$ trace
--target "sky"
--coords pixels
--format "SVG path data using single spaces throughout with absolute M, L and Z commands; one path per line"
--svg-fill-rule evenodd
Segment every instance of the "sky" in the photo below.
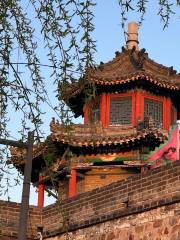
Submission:
M 147 14 L 145 15 L 145 19 L 142 25 L 139 30 L 139 45 L 140 49 L 145 48 L 148 53 L 150 58 L 157 62 L 166 66 L 173 66 L 176 71 L 180 73 L 180 63 L 179 59 L 180 53 L 180 18 L 179 20 L 180 13 L 180 9 L 173 9 L 178 13 L 170 19 L 169 27 L 163 30 L 163 23 L 161 23 L 160 18 L 157 14 L 158 10 L 158 6 L 155 0 L 150 0 L 147 9 Z M 116 51 L 121 51 L 121 47 L 125 45 L 125 40 L 123 32 L 121 28 L 121 24 L 120 9 L 117 3 L 117 0 L 98 0 L 94 12 L 94 19 L 95 29 L 93 35 L 94 40 L 96 40 L 97 51 L 95 55 L 95 62 L 98 64 L 100 61 L 107 62 L 113 59 Z M 12 201 L 21 202 L 21 185 L 16 188 L 9 189 L 9 194 Z M 45 126 L 44 128 L 47 135 L 49 134 L 49 124 L 52 118 L 52 117 L 56 117 L 52 111 L 48 110 L 48 112 L 45 116 Z M 31 189 L 31 193 L 30 204 L 36 205 L 37 201 L 37 195 L 33 189 Z M 138 15 L 131 13 L 127 15 L 128 19 L 127 22 L 134 21 L 138 21 Z M 46 197 L 45 202 L 46 205 L 54 202 L 54 199 Z M 81 119 L 77 119 L 76 122 L 81 122 Z M 12 118 L 14 117 L 14 121 L 16 121 L 12 112 Z M 7 199 L 4 197 L 0 197 L 3 199 Z
M 180 46 L 179 48 L 180 38 L 180 20 L 178 16 L 173 16 L 167 29 L 163 30 L 163 25 L 160 21 L 160 18 L 156 14 L 158 10 L 158 7 L 155 3 L 158 1 L 152 0 L 147 9 L 147 15 L 145 16 L 145 20 L 139 30 L 139 44 L 140 48 L 145 48 L 148 53 L 150 58 L 162 64 L 169 66 L 174 66 L 175 69 L 179 71 L 180 69 L 179 61 Z M 125 45 L 125 41 L 123 33 L 120 24 L 120 11 L 117 5 L 117 1 L 98 1 L 98 2 L 95 14 L 95 37 L 97 40 L 97 50 L 96 59 L 105 62 L 113 58 L 115 51 L 120 50 L 123 45 Z M 138 20 L 136 14 L 128 14 L 128 22 Z M 179 8 L 178 11 L 180 13 Z

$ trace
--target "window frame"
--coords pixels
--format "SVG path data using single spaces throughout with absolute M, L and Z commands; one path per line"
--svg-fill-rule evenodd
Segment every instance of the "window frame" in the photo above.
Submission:
M 132 93 L 120 93 L 106 94 L 108 95 L 107 102 L 107 116 L 106 120 L 107 126 L 133 126 L 134 124 L 134 103 L 135 97 L 134 92 L 130 92 Z M 129 124 L 110 124 L 110 110 L 111 102 L 113 99 L 120 98 L 125 98 L 127 97 L 131 97 L 131 123 Z
M 163 100 L 155 96 L 150 96 L 144 95 L 144 120 L 145 118 L 145 99 L 160 103 L 161 103 L 162 110 L 161 123 L 158 124 L 162 126 L 160 127 L 163 128 L 163 121 L 164 107 L 163 108 L 164 103 L 163 105 Z

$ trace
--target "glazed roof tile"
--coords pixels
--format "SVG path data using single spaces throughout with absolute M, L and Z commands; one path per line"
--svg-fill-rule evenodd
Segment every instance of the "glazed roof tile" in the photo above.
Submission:
M 122 126 L 111 126 L 107 128 L 102 128 L 101 124 L 94 125 L 74 124 L 68 128 L 64 127 L 57 122 L 51 122 L 51 130 L 52 132 L 50 136 L 53 141 L 62 142 L 63 144 L 67 144 L 76 147 L 81 147 L 96 146 L 96 147 L 109 145 L 118 145 L 127 144 L 136 140 L 141 140 L 139 139 L 145 138 L 149 136 L 153 136 L 155 138 L 159 139 L 160 142 L 163 142 L 167 137 L 167 132 L 160 129 L 146 129 L 139 131 L 134 127 L 130 125 Z
M 107 63 L 102 63 L 98 66 L 93 68 L 88 68 L 86 72 L 86 78 L 89 82 L 93 82 L 98 85 L 108 85 L 125 84 L 132 81 L 144 80 L 149 82 L 162 88 L 173 90 L 180 90 L 180 74 L 177 74 L 173 67 L 167 67 L 157 63 L 149 58 L 147 53 L 144 52 L 144 50 L 139 51 L 131 50 L 125 50 L 120 53 L 116 53 L 116 57 L 111 61 Z M 83 87 L 83 81 L 79 81 L 79 82 L 67 85 L 61 90 L 64 91 L 64 95 L 71 94 L 76 95 L 82 91 Z M 87 84 L 85 79 L 84 84 Z
M 138 51 L 126 50 L 121 53 L 118 53 L 114 59 L 108 63 L 102 64 L 96 69 L 88 69 L 87 74 L 90 80 L 94 81 L 99 84 L 115 84 L 124 83 L 128 81 L 137 80 L 140 78 L 144 78 L 148 81 L 152 81 L 154 83 L 158 85 L 159 84 L 163 87 L 171 88 L 180 90 L 180 75 L 175 73 L 177 72 L 171 67 L 166 67 L 162 65 L 157 63 L 149 58 L 147 53 L 144 53 L 144 51 Z
M 99 124 L 92 126 L 93 125 L 75 124 L 65 127 L 58 123 L 53 120 L 50 125 L 51 130 L 51 134 L 48 138 L 53 142 L 58 142 L 64 145 L 72 146 L 77 148 L 86 147 L 95 147 L 114 146 L 119 145 L 117 146 L 127 145 L 131 143 L 145 139 L 148 137 L 152 137 L 158 140 L 158 142 L 163 142 L 168 137 L 168 133 L 160 129 L 144 129 L 140 131 L 130 125 L 122 126 L 111 126 L 108 128 L 104 128 Z M 21 165 L 25 163 L 25 159 L 26 153 L 20 149 L 13 147 L 11 150 L 11 159 L 14 165 L 17 166 Z M 46 149 L 48 152 L 48 147 L 45 140 L 45 142 L 40 144 L 34 145 L 33 152 L 33 159 L 35 159 L 46 152 Z
M 11 156 L 11 163 L 12 161 L 14 165 L 17 166 L 25 163 L 26 155 L 26 151 L 27 150 L 16 147 L 12 147 L 10 148 Z M 33 159 L 34 159 L 44 153 L 47 148 L 47 146 L 45 142 L 37 144 L 36 143 L 33 147 Z

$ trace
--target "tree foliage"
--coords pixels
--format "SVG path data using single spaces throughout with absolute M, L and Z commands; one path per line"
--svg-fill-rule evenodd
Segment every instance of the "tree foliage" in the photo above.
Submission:
M 82 76 L 86 67 L 93 65 L 93 54 L 95 50 L 95 43 L 92 39 L 91 34 L 94 29 L 92 8 L 96 5 L 90 0 L 71 0 L 67 1 L 57 0 L 31 0 L 27 1 L 15 0 L 9 0 L 5 1 L 0 1 L 0 42 L 1 40 L 0 50 L 0 137 L 3 138 L 9 137 L 8 122 L 12 116 L 12 112 L 16 112 L 21 119 L 21 131 L 22 137 L 25 137 L 29 127 L 35 129 L 37 141 L 42 137 L 42 105 L 45 101 L 58 115 L 60 120 L 64 122 L 70 122 L 70 117 L 69 110 L 62 101 L 57 107 L 51 103 L 48 89 L 53 87 L 57 90 L 60 83 L 69 82 L 74 82 L 78 78 Z M 0 172 L 5 171 L 6 162 L 3 157 L 6 150 L 1 148 L 1 161 Z M 43 77 L 44 68 L 48 68 L 49 79 Z M 56 91 L 57 98 L 61 93 Z
M 54 106 L 50 101 L 49 90 L 53 85 L 56 90 L 61 83 L 71 83 L 76 81 L 83 76 L 86 68 L 94 64 L 94 54 L 96 50 L 96 45 L 92 35 L 95 27 L 93 22 L 94 18 L 94 9 L 98 1 L 92 0 L 30 0 L 26 1 L 20 0 L 1 0 L 0 3 L 0 103 L 0 138 L 4 138 L 9 137 L 8 122 L 15 113 L 18 113 L 21 119 L 21 131 L 22 137 L 26 136 L 29 127 L 35 129 L 37 139 L 42 138 L 42 114 L 44 113 L 42 105 L 46 102 L 58 115 L 61 122 L 68 123 L 71 121 L 71 114 L 63 101 L 59 101 L 58 106 Z M 139 14 L 139 24 L 142 24 L 150 1 L 146 0 L 117 0 L 120 7 L 121 25 L 125 33 L 125 25 L 127 21 L 127 13 L 136 12 Z M 162 21 L 164 28 L 168 26 L 171 15 L 174 15 L 174 6 L 180 6 L 180 1 L 159 0 L 157 13 Z M 1 149 L 0 154 L 0 177 L 2 172 L 6 172 L 4 165 L 7 165 L 3 154 L 8 153 L 5 149 Z M 50 78 L 44 77 L 44 72 L 48 74 Z M 57 98 L 62 94 L 56 91 Z M 12 124 L 17 124 L 13 121 Z
M 139 15 L 139 25 L 141 25 L 143 23 L 144 19 L 145 16 L 150 7 L 149 4 L 157 4 L 158 8 L 157 11 L 157 15 L 159 16 L 164 28 L 168 27 L 170 19 L 175 13 L 175 7 L 179 7 L 180 5 L 180 1 L 178 0 L 171 0 L 173 1 L 165 0 L 152 1 L 146 0 L 118 0 L 119 4 L 121 8 L 121 25 L 123 29 L 124 29 L 126 21 L 127 21 L 127 13 L 132 12 L 137 12 Z
M 51 68 L 51 81 L 58 86 L 59 82 L 70 82 L 74 81 L 74 76 L 82 76 L 85 66 L 93 65 L 93 53 L 95 50 L 95 46 L 94 42 L 91 38 L 91 33 L 94 28 L 92 21 L 93 16 L 91 8 L 95 5 L 90 1 L 54 1 L 44 0 L 46 1 L 31 0 L 27 2 L 18 0 L 0 1 L 0 35 L 1 45 L 0 50 L 1 78 L 1 136 L 6 126 L 2 121 L 7 115 L 7 107 L 10 103 L 16 111 L 23 111 L 23 117 L 22 125 L 26 128 L 26 120 L 31 121 L 34 125 L 37 134 L 39 137 L 39 127 L 41 123 L 41 116 L 42 112 L 40 108 L 41 103 L 48 100 L 47 96 L 48 94 L 42 74 L 42 68 L 44 59 L 42 59 L 38 51 L 45 51 L 47 59 L 46 66 Z M 28 77 L 28 83 L 24 76 L 24 71 Z

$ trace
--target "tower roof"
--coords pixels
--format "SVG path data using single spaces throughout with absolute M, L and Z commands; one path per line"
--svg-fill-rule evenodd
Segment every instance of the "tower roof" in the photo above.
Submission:
M 134 48 L 128 49 L 123 48 L 121 53 L 117 52 L 115 58 L 111 61 L 104 63 L 101 62 L 99 66 L 88 68 L 84 77 L 84 78 L 73 84 L 61 85 L 62 97 L 71 108 L 76 116 L 84 114 L 82 110 L 84 102 L 83 99 L 85 98 L 87 86 L 95 86 L 97 94 L 101 92 L 120 92 L 127 88 L 132 89 L 138 87 L 151 88 L 152 91 L 157 91 L 157 89 L 162 92 L 168 92 L 178 94 L 180 93 L 180 74 L 177 74 L 173 67 L 167 67 L 157 63 L 149 58 L 147 52 L 146 54 L 145 49 L 138 51 Z
M 106 85 L 110 85 L 125 84 L 131 81 L 137 81 L 143 79 L 152 83 L 160 87 L 169 89 L 174 90 L 180 90 L 180 75 L 175 73 L 177 72 L 171 67 L 169 68 L 155 62 L 149 58 L 147 53 L 145 53 L 143 48 L 141 51 L 135 51 L 134 49 L 130 50 L 124 50 L 120 53 L 116 52 L 116 57 L 111 61 L 105 64 L 101 64 L 98 68 L 92 68 L 87 71 L 89 81 L 93 81 L 97 84 Z

